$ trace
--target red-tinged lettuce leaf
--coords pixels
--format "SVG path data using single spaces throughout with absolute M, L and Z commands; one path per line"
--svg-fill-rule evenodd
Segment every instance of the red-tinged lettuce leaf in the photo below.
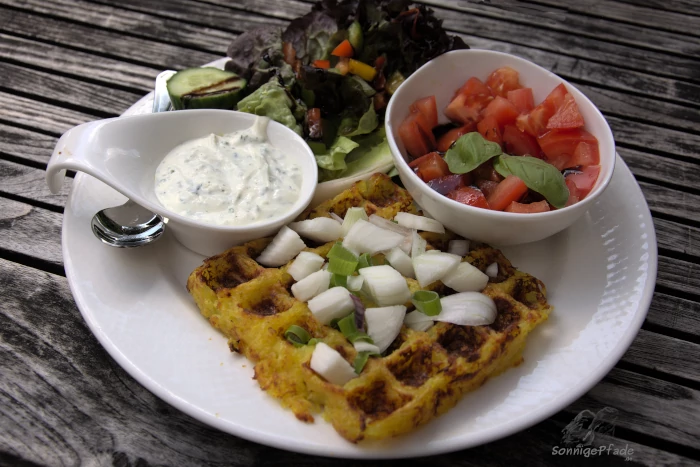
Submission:
M 284 58 L 282 50 L 282 30 L 278 27 L 261 27 L 244 33 L 237 37 L 228 47 L 227 54 L 230 60 L 225 64 L 225 68 L 238 74 L 248 81 L 247 88 L 248 93 L 254 91 L 267 82 L 273 77 L 277 76 L 282 79 L 284 85 L 288 88 L 294 84 L 294 74 L 290 65 L 284 62 Z

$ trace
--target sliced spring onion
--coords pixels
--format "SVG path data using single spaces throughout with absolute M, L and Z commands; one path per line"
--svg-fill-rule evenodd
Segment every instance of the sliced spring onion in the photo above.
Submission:
M 298 222 L 293 222 L 289 224 L 289 228 L 297 232 L 299 235 L 317 242 L 327 242 L 339 239 L 342 235 L 342 228 L 341 223 L 328 217 L 319 217 Z
M 288 273 L 293 277 L 295 281 L 299 281 L 311 274 L 321 269 L 325 260 L 320 255 L 306 251 L 302 251 L 297 256 L 287 270 Z
M 442 277 L 441 281 L 447 286 L 458 292 L 476 291 L 480 292 L 485 288 L 488 283 L 489 277 L 471 264 L 467 262 L 460 262 L 458 266 L 452 271 Z
M 393 220 L 386 219 L 376 214 L 369 215 L 369 222 L 379 227 L 401 234 L 402 236 L 406 236 L 411 234 L 411 229 L 400 225 L 392 221 Z
M 342 223 L 342 236 L 345 237 L 357 220 L 361 219 L 367 221 L 368 217 L 363 207 L 350 207 L 346 212 L 344 219 Z
M 492 263 L 487 267 L 485 271 L 486 275 L 492 278 L 496 278 L 498 276 L 499 268 L 498 264 L 499 263 L 496 262 Z
M 372 343 L 363 340 L 359 340 L 353 343 L 353 344 L 357 352 L 368 352 L 371 354 L 379 355 L 380 353 L 379 347 Z
M 285 338 L 296 347 L 301 347 L 307 344 L 311 340 L 311 335 L 303 328 L 297 325 L 292 325 L 285 331 L 284 336 Z
M 487 325 L 493 323 L 497 316 L 497 308 L 495 302 L 488 296 L 478 292 L 463 292 L 441 298 L 442 310 L 439 315 L 433 317 L 434 320 L 448 322 L 453 324 L 471 326 Z
M 337 324 L 340 331 L 344 336 L 349 341 L 354 344 L 357 341 L 365 341 L 371 343 L 373 343 L 371 339 L 367 334 L 362 331 L 358 330 L 356 326 L 355 319 L 355 313 L 351 313 L 351 314 L 339 320 Z
M 331 211 L 332 212 L 329 212 L 330 217 L 335 220 L 341 223 L 341 226 L 343 222 L 343 218 L 342 218 L 335 213 Z
M 352 379 L 357 376 L 353 368 L 342 356 L 339 352 L 322 342 L 317 342 L 310 361 L 310 368 L 325 379 L 331 383 L 342 386 Z
M 434 291 L 417 290 L 419 291 L 414 292 L 411 300 L 417 310 L 428 316 L 435 316 L 439 314 L 441 310 L 441 304 L 439 295 Z
M 357 275 L 359 276 L 347 276 L 346 284 L 346 288 L 351 291 L 354 292 L 361 290 L 364 282 L 364 277 Z
M 347 288 L 347 282 L 348 276 L 333 273 L 330 280 L 330 284 L 329 287 L 343 287 Z
M 339 242 L 336 242 L 330 250 L 327 255 L 329 262 L 329 266 L 328 271 L 332 273 L 347 276 L 351 275 L 355 270 L 358 264 L 359 258 L 351 251 L 346 248 Z
M 364 268 L 359 270 L 359 274 L 364 277 L 364 283 L 363 288 L 366 287 L 369 293 L 377 304 L 381 306 L 398 305 L 406 303 L 410 298 L 411 294 L 405 279 L 400 273 L 393 268 L 387 265 L 382 265 Z
M 461 261 L 461 257 L 451 254 L 442 252 L 435 250 L 437 252 L 425 253 L 412 260 L 415 273 L 420 286 L 425 287 L 434 282 L 441 279 L 455 269 Z
M 362 371 L 370 357 L 371 353 L 366 351 L 358 352 L 353 364 L 354 370 L 357 375 L 361 374 Z
M 448 253 L 455 254 L 463 257 L 468 254 L 469 248 L 469 240 L 451 240 L 448 244 Z
M 359 256 L 358 266 L 357 264 L 357 270 L 368 267 L 373 266 L 371 255 L 367 253 L 364 253 Z
M 309 300 L 328 289 L 330 283 L 331 273 L 322 269 L 311 274 L 300 281 L 292 285 L 291 291 L 295 298 L 300 301 L 305 302 Z
M 444 226 L 437 220 L 424 216 L 420 216 L 404 212 L 398 212 L 394 218 L 398 223 L 398 224 L 407 228 L 437 233 L 445 233 Z
M 434 320 L 418 310 L 414 310 L 413 312 L 407 313 L 404 319 L 404 324 L 408 327 L 417 331 L 425 331 L 430 328 L 434 325 Z
M 427 241 L 420 236 L 416 230 L 412 230 L 412 240 L 411 255 L 411 259 L 416 258 L 424 253 L 425 253 L 427 245 Z
M 325 325 L 329 325 L 332 319 L 344 317 L 354 310 L 355 306 L 348 290 L 342 287 L 333 287 L 309 300 L 307 304 L 309 309 L 319 322 Z
M 415 275 L 411 258 L 403 250 L 398 247 L 396 247 L 385 253 L 385 257 L 394 268 L 405 277 L 415 278 Z
M 379 348 L 380 352 L 384 352 L 391 344 L 399 333 L 406 313 L 406 307 L 403 305 L 374 308 L 366 308 L 365 315 L 367 326 L 367 333 L 372 339 L 375 345 Z
M 286 226 L 283 226 L 267 247 L 262 252 L 256 261 L 265 266 L 272 267 L 276 267 L 284 265 L 302 251 L 306 246 L 298 234 Z
M 397 246 L 402 242 L 404 238 L 401 234 L 375 226 L 367 221 L 360 219 L 355 222 L 346 235 L 343 241 L 343 245 L 350 250 L 359 253 L 368 253 L 373 254 L 382 251 L 388 250 Z

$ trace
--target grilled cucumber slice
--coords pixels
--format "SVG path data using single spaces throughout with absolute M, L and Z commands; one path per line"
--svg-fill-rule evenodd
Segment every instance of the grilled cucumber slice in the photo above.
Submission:
M 233 109 L 243 95 L 243 91 L 246 85 L 246 80 L 241 78 L 235 73 L 211 67 L 202 67 L 182 70 L 171 77 L 166 84 L 174 110 L 211 108 L 218 109 Z

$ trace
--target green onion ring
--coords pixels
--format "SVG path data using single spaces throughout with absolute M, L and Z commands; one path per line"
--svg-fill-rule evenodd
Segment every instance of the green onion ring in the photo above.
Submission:
M 416 309 L 428 316 L 435 316 L 439 314 L 442 309 L 439 295 L 436 292 L 432 291 L 419 290 L 414 293 L 411 300 Z

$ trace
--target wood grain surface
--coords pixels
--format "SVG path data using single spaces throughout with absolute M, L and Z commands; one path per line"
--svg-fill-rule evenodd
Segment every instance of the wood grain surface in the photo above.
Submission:
M 111 358 L 92 335 L 77 308 L 64 275 L 61 242 L 62 214 L 73 180 L 68 176 L 59 195 L 51 194 L 45 184 L 45 167 L 59 136 L 69 128 L 88 121 L 119 115 L 150 90 L 159 71 L 202 65 L 223 56 L 230 41 L 244 31 L 263 25 L 281 25 L 311 9 L 311 0 L 153 0 L 0 0 L 0 325 L 0 465 L 221 466 L 225 465 L 346 466 L 359 462 L 309 456 L 271 448 L 216 431 L 169 406 L 141 386 Z M 515 435 L 467 451 L 416 459 L 409 464 L 424 466 L 538 465 L 700 465 L 700 153 L 700 2 L 689 0 L 427 0 L 445 26 L 475 48 L 505 51 L 533 61 L 574 83 L 600 108 L 613 130 L 619 154 L 635 175 L 653 216 L 659 254 L 657 285 L 645 323 L 621 361 L 598 385 L 561 412 Z M 582 410 L 596 411 L 606 407 L 618 410 L 614 433 L 596 436 L 594 446 L 629 446 L 634 455 L 594 458 L 552 456 L 552 448 L 562 442 L 562 429 Z M 366 464 L 405 465 L 405 460 Z

